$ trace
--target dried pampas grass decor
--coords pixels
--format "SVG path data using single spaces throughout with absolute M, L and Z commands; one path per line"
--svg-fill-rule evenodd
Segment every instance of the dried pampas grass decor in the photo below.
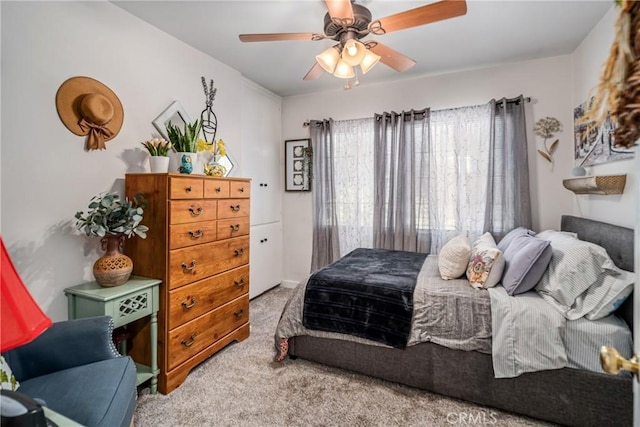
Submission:
M 638 58 L 640 54 L 640 2 L 628 0 L 616 0 L 618 15 L 615 26 L 616 34 L 607 60 L 604 65 L 590 108 L 581 119 L 581 123 L 587 123 L 589 128 L 601 126 L 606 119 L 609 113 L 616 127 L 614 132 L 615 144 L 619 146 L 630 147 L 635 145 L 640 136 L 640 62 Z

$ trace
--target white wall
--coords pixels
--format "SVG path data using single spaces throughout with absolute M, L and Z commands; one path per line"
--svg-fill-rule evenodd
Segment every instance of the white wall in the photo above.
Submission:
M 179 100 L 193 120 L 206 106 L 200 78 L 214 79 L 218 91 L 213 106 L 219 124 L 217 136 L 224 139 L 236 159 L 242 159 L 240 108 L 243 80 L 239 72 L 169 36 L 108 2 L 1 2 L 2 59 L 1 70 L 2 101 L 1 194 L 1 228 L 4 240 L 19 272 L 37 301 L 54 320 L 67 319 L 66 299 L 62 289 L 93 279 L 92 264 L 101 254 L 98 239 L 78 236 L 71 224 L 75 211 L 86 210 L 90 197 L 102 191 L 115 190 L 124 192 L 124 173 L 148 170 L 146 155 L 139 143 L 156 132 L 151 123 L 172 101 Z M 118 136 L 108 143 L 105 151 L 84 151 L 84 138 L 73 135 L 59 120 L 55 107 L 56 91 L 62 82 L 73 76 L 90 76 L 104 83 L 116 93 L 124 106 L 124 124 Z M 242 163 L 234 175 L 243 176 Z
M 591 166 L 587 168 L 589 175 L 627 174 L 627 181 L 623 195 L 617 196 L 585 195 L 573 196 L 574 211 L 577 215 L 630 227 L 634 227 L 635 212 L 637 201 L 636 191 L 638 171 L 634 168 L 634 160 L 630 159 Z M 614 27 L 617 14 L 617 7 L 612 7 L 585 39 L 572 55 L 573 78 L 573 107 L 577 106 L 587 100 L 598 82 L 603 65 L 606 61 L 612 44 L 614 40 Z
M 528 106 L 527 123 L 529 130 L 529 157 L 530 181 L 533 210 L 533 227 L 537 230 L 560 227 L 560 215 L 572 212 L 572 194 L 562 187 L 562 179 L 568 176 L 573 166 L 572 97 L 571 56 L 560 56 L 413 80 L 372 86 L 361 86 L 349 91 L 339 90 L 335 92 L 284 98 L 283 103 L 283 139 L 308 138 L 308 128 L 303 128 L 302 124 L 305 120 L 331 117 L 336 120 L 371 116 L 376 112 L 425 108 L 440 109 L 486 103 L 493 98 L 514 97 L 521 94 L 531 97 L 532 101 Z M 285 193 L 283 203 L 285 207 L 283 214 L 284 242 L 284 274 L 285 284 L 292 284 L 301 280 L 309 273 L 311 254 L 312 226 L 311 197 L 309 193 Z M 561 140 L 555 156 L 555 166 L 552 170 L 550 165 L 537 154 L 536 149 L 542 147 L 542 140 L 534 135 L 532 129 L 536 120 L 546 116 L 557 117 L 563 125 L 563 132 L 556 136 Z M 341 82 L 328 74 L 321 77 L 335 79 L 337 88 L 341 88 Z M 366 74 L 360 81 L 366 83 Z

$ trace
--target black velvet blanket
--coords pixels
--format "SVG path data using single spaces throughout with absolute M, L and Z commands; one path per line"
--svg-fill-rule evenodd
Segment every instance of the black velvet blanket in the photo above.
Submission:
M 307 284 L 304 301 L 303 324 L 308 329 L 348 334 L 357 336 L 398 348 L 405 348 L 408 340 L 411 327 L 413 307 L 413 295 L 418 275 L 428 254 L 410 252 L 361 248 L 353 251 L 334 263 L 319 270 L 310 277 Z

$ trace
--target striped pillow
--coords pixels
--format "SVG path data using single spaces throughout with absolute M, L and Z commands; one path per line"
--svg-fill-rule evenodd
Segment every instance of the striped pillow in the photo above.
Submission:
M 579 296 L 585 292 L 591 286 L 601 280 L 603 275 L 618 275 L 618 270 L 604 248 L 589 242 L 584 241 L 556 232 L 545 232 L 543 238 L 540 234 L 536 237 L 547 239 L 551 242 L 552 252 L 551 260 L 547 269 L 535 288 L 542 298 L 565 315 L 571 310 Z

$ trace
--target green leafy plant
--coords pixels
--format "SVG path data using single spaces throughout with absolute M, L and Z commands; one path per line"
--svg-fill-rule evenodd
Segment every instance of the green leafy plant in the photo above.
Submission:
M 178 126 L 171 123 L 167 123 L 166 128 L 168 137 L 173 146 L 173 149 L 177 152 L 186 152 L 197 153 L 197 143 L 202 125 L 202 118 L 193 123 L 185 123 L 182 131 Z
M 108 234 L 113 235 L 123 234 L 130 238 L 135 234 L 142 238 L 146 238 L 147 226 L 141 224 L 145 205 L 142 194 L 137 194 L 133 201 L 126 198 L 122 201 L 117 193 L 111 193 L 105 192 L 93 197 L 90 201 L 87 213 L 80 211 L 75 214 L 76 223 L 76 227 L 88 236 L 103 237 Z
M 158 156 L 167 157 L 168 153 L 172 146 L 171 143 L 162 138 L 154 138 L 140 143 L 148 150 L 151 156 Z

